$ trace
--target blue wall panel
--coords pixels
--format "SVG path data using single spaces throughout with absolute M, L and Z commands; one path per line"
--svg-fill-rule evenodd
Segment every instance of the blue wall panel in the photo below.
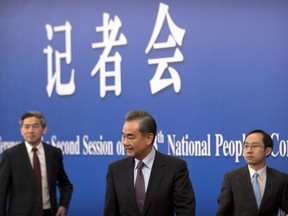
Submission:
M 268 160 L 268 165 L 287 173 L 288 141 L 287 127 L 288 117 L 288 90 L 287 86 L 288 74 L 288 2 L 283 0 L 268 1 L 264 0 L 248 1 L 209 0 L 203 1 L 69 1 L 10 1 L 2 0 L 0 6 L 0 152 L 21 140 L 18 121 L 23 113 L 30 110 L 39 110 L 46 115 L 48 122 L 48 130 L 44 140 L 63 149 L 65 167 L 75 187 L 69 215 L 103 215 L 105 180 L 108 164 L 125 156 L 121 147 L 121 132 L 125 113 L 132 109 L 143 109 L 151 113 L 158 122 L 158 133 L 156 147 L 161 152 L 178 156 L 187 161 L 197 200 L 197 215 L 213 215 L 217 207 L 217 201 L 224 173 L 244 165 L 241 144 L 246 133 L 257 128 L 265 130 L 272 135 L 275 143 L 274 153 Z M 105 85 L 101 86 L 101 79 L 110 71 L 117 71 L 119 82 L 116 87 L 116 76 L 104 79 L 107 85 L 115 86 L 117 90 L 105 91 Z M 158 93 L 152 93 L 150 82 L 158 70 L 162 76 L 153 87 L 160 87 Z M 108 32 L 108 37 L 103 36 L 103 25 L 115 29 Z M 161 84 L 165 80 L 174 83 L 162 89 Z M 91 74 L 96 65 L 100 66 L 93 76 Z M 110 40 L 102 48 L 100 44 L 106 40 Z M 48 65 L 53 70 L 50 79 Z M 176 50 L 179 58 L 173 58 Z M 48 48 L 52 52 L 49 60 Z M 116 33 L 114 43 L 112 33 Z M 51 84 L 49 91 L 45 88 Z M 151 37 L 155 32 L 155 40 Z M 71 87 L 64 86 L 70 83 Z

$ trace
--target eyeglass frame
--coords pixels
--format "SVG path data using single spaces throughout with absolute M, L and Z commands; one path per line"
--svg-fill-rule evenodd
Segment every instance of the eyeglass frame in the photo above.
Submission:
M 253 150 L 255 150 L 263 147 L 266 148 L 265 145 L 257 144 L 259 143 L 255 144 L 257 143 L 250 144 L 244 143 L 242 147 L 243 147 L 244 150 L 248 150 L 250 148 Z

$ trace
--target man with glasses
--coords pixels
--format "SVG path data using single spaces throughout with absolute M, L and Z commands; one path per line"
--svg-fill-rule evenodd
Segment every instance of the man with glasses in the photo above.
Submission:
M 218 209 L 216 214 L 217 216 L 224 215 L 242 216 L 263 215 L 276 215 L 280 212 L 284 213 L 284 212 L 288 213 L 288 175 L 280 172 L 275 169 L 266 166 L 266 160 L 271 154 L 273 147 L 273 141 L 267 133 L 261 130 L 253 130 L 246 136 L 243 147 L 245 161 L 247 162 L 248 166 L 243 167 L 225 174 L 220 194 L 218 198 Z

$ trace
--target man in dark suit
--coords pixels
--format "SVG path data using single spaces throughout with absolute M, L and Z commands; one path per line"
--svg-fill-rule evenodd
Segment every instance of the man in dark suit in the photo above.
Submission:
M 216 214 L 218 216 L 226 215 L 235 216 L 255 216 L 259 215 L 268 216 L 278 215 L 281 212 L 285 214 L 284 212 L 288 213 L 288 197 L 287 190 L 288 179 L 287 175 L 274 169 L 270 168 L 266 166 L 266 159 L 271 154 L 273 147 L 273 141 L 267 133 L 261 130 L 253 130 L 246 136 L 243 147 L 244 153 L 244 157 L 248 165 L 248 166 L 243 167 L 225 174 L 220 195 L 218 199 L 218 210 Z M 254 191 L 254 182 L 256 189 L 257 187 L 260 193 Z M 257 199 L 259 193 L 259 203 L 257 203 L 258 197 Z M 254 173 L 256 176 L 254 179 Z
M 193 188 L 189 176 L 189 172 L 185 161 L 175 157 L 162 154 L 153 148 L 153 144 L 156 134 L 157 126 L 155 120 L 151 115 L 144 111 L 135 110 L 127 113 L 125 122 L 122 131 L 122 142 L 126 150 L 128 157 L 124 159 L 115 162 L 109 165 L 106 181 L 106 191 L 104 215 L 109 216 L 117 215 L 136 216 L 144 215 L 147 216 L 167 216 L 178 215 L 195 216 L 195 198 Z M 142 183 L 143 193 L 137 192 L 141 190 L 137 183 L 142 175 L 144 186 Z M 139 163 L 144 164 L 142 170 L 138 168 Z
M 40 112 L 27 112 L 20 119 L 21 133 L 25 141 L 3 152 L 0 167 L 0 216 L 12 215 L 33 216 L 64 216 L 67 212 L 68 207 L 71 199 L 73 187 L 66 174 L 62 161 L 63 159 L 61 150 L 57 148 L 42 142 L 42 137 L 47 130 L 45 117 Z M 56 185 L 58 185 L 60 194 L 59 205 L 56 196 Z M 37 180 L 37 175 L 33 172 L 39 168 L 39 177 Z M 40 161 L 34 163 L 34 159 Z

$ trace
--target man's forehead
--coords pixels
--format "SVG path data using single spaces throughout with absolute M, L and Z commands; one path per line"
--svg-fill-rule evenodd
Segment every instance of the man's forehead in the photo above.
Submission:
M 122 133 L 128 134 L 129 133 L 135 133 L 139 131 L 139 121 L 134 120 L 132 121 L 126 121 L 123 126 Z
M 261 133 L 254 133 L 249 135 L 248 135 L 245 140 L 245 142 L 249 142 L 247 141 L 252 142 L 262 142 L 263 140 L 263 134 Z
M 33 117 L 28 117 L 23 120 L 23 123 L 25 124 L 28 123 L 26 124 L 31 123 L 39 123 L 40 121 L 40 119 L 36 117 L 32 116 Z

